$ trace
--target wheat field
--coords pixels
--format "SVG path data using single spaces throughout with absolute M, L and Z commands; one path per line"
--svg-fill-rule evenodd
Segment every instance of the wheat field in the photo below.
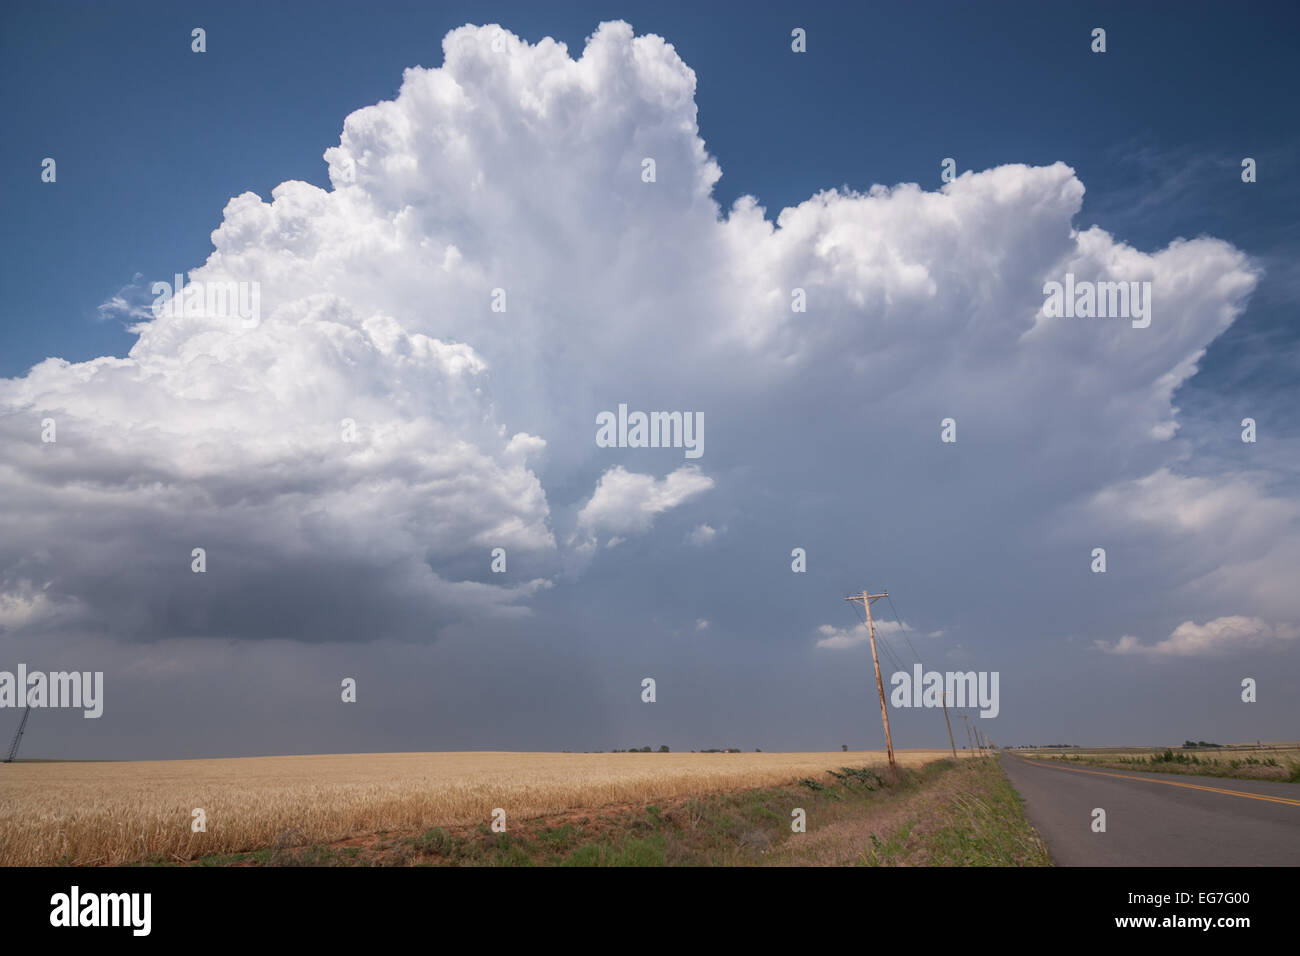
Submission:
M 847 766 L 885 765 L 882 751 L 813 753 L 615 753 L 599 754 L 468 752 L 289 756 L 141 762 L 16 763 L 0 766 L 0 865 L 110 865 L 152 860 L 188 861 L 212 853 L 234 853 L 264 848 L 279 842 L 326 843 L 378 832 L 410 832 L 436 827 L 490 822 L 493 809 L 503 807 L 510 822 L 574 809 L 659 800 L 709 792 L 776 785 Z M 948 751 L 896 751 L 900 765 L 914 767 L 950 755 Z M 192 810 L 205 811 L 207 832 L 192 832 Z

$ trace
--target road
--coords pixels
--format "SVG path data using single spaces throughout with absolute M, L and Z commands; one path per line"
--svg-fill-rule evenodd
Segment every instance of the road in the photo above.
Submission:
M 1027 818 L 1044 840 L 1054 861 L 1061 866 L 1230 866 L 1273 865 L 1300 866 L 1300 784 L 1173 774 L 1142 773 L 1018 757 L 1003 753 L 1000 764 L 1024 801 Z M 1094 807 L 1106 810 L 1106 832 L 1092 830 Z

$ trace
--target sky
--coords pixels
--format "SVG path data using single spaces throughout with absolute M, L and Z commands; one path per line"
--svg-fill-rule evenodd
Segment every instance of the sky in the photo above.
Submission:
M 14 2 L 0 11 L 0 216 L 0 626 L 0 670 L 103 672 L 103 716 L 34 708 L 23 757 L 145 759 L 335 752 L 884 747 L 870 650 L 849 594 L 890 592 L 874 604 L 886 690 L 898 669 L 999 675 L 996 717 L 961 708 L 997 744 L 1164 744 L 1294 739 L 1300 719 L 1300 481 L 1297 178 L 1295 7 L 1284 4 L 690 4 L 668 3 L 87 4 Z M 698 447 L 604 447 L 597 421 L 621 408 L 700 423 Z M 1149 318 L 1050 314 L 1047 288 L 1123 282 Z M 896 747 L 946 746 L 941 711 L 891 706 Z M 232 300 L 168 310 L 155 287 L 180 273 L 192 292 L 233 287 Z M 7 744 L 21 710 L 0 707 L 0 736 Z

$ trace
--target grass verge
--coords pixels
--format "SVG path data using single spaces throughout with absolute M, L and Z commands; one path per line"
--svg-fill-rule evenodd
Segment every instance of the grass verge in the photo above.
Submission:
M 1051 865 L 1045 849 L 1025 819 L 1018 797 L 993 759 L 940 760 L 918 769 L 844 768 L 783 786 L 708 794 L 679 800 L 571 812 L 509 824 L 509 832 L 495 833 L 488 826 L 432 828 L 417 834 L 382 833 L 329 845 L 293 846 L 291 837 L 266 850 L 201 858 L 196 865 L 237 866 L 534 866 L 921 865 Z M 807 832 L 791 832 L 796 810 L 803 810 Z
M 1036 757 L 1027 759 L 1043 759 L 1055 762 L 1076 763 L 1103 768 L 1252 780 L 1264 780 L 1300 783 L 1300 762 L 1278 760 L 1270 757 L 1260 758 L 1252 757 L 1238 758 L 1202 759 L 1197 756 L 1175 751 L 1171 748 L 1148 756 L 1120 756 L 1055 755 L 1051 757 Z

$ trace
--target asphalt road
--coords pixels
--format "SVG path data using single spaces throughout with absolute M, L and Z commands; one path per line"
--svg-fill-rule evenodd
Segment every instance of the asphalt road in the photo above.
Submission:
M 1003 753 L 1000 764 L 1024 801 L 1027 818 L 1043 838 L 1054 861 L 1061 866 L 1237 866 L 1266 865 L 1300 866 L 1300 785 L 1202 776 L 1134 772 L 1023 758 Z M 1106 810 L 1106 832 L 1092 832 L 1094 807 Z

